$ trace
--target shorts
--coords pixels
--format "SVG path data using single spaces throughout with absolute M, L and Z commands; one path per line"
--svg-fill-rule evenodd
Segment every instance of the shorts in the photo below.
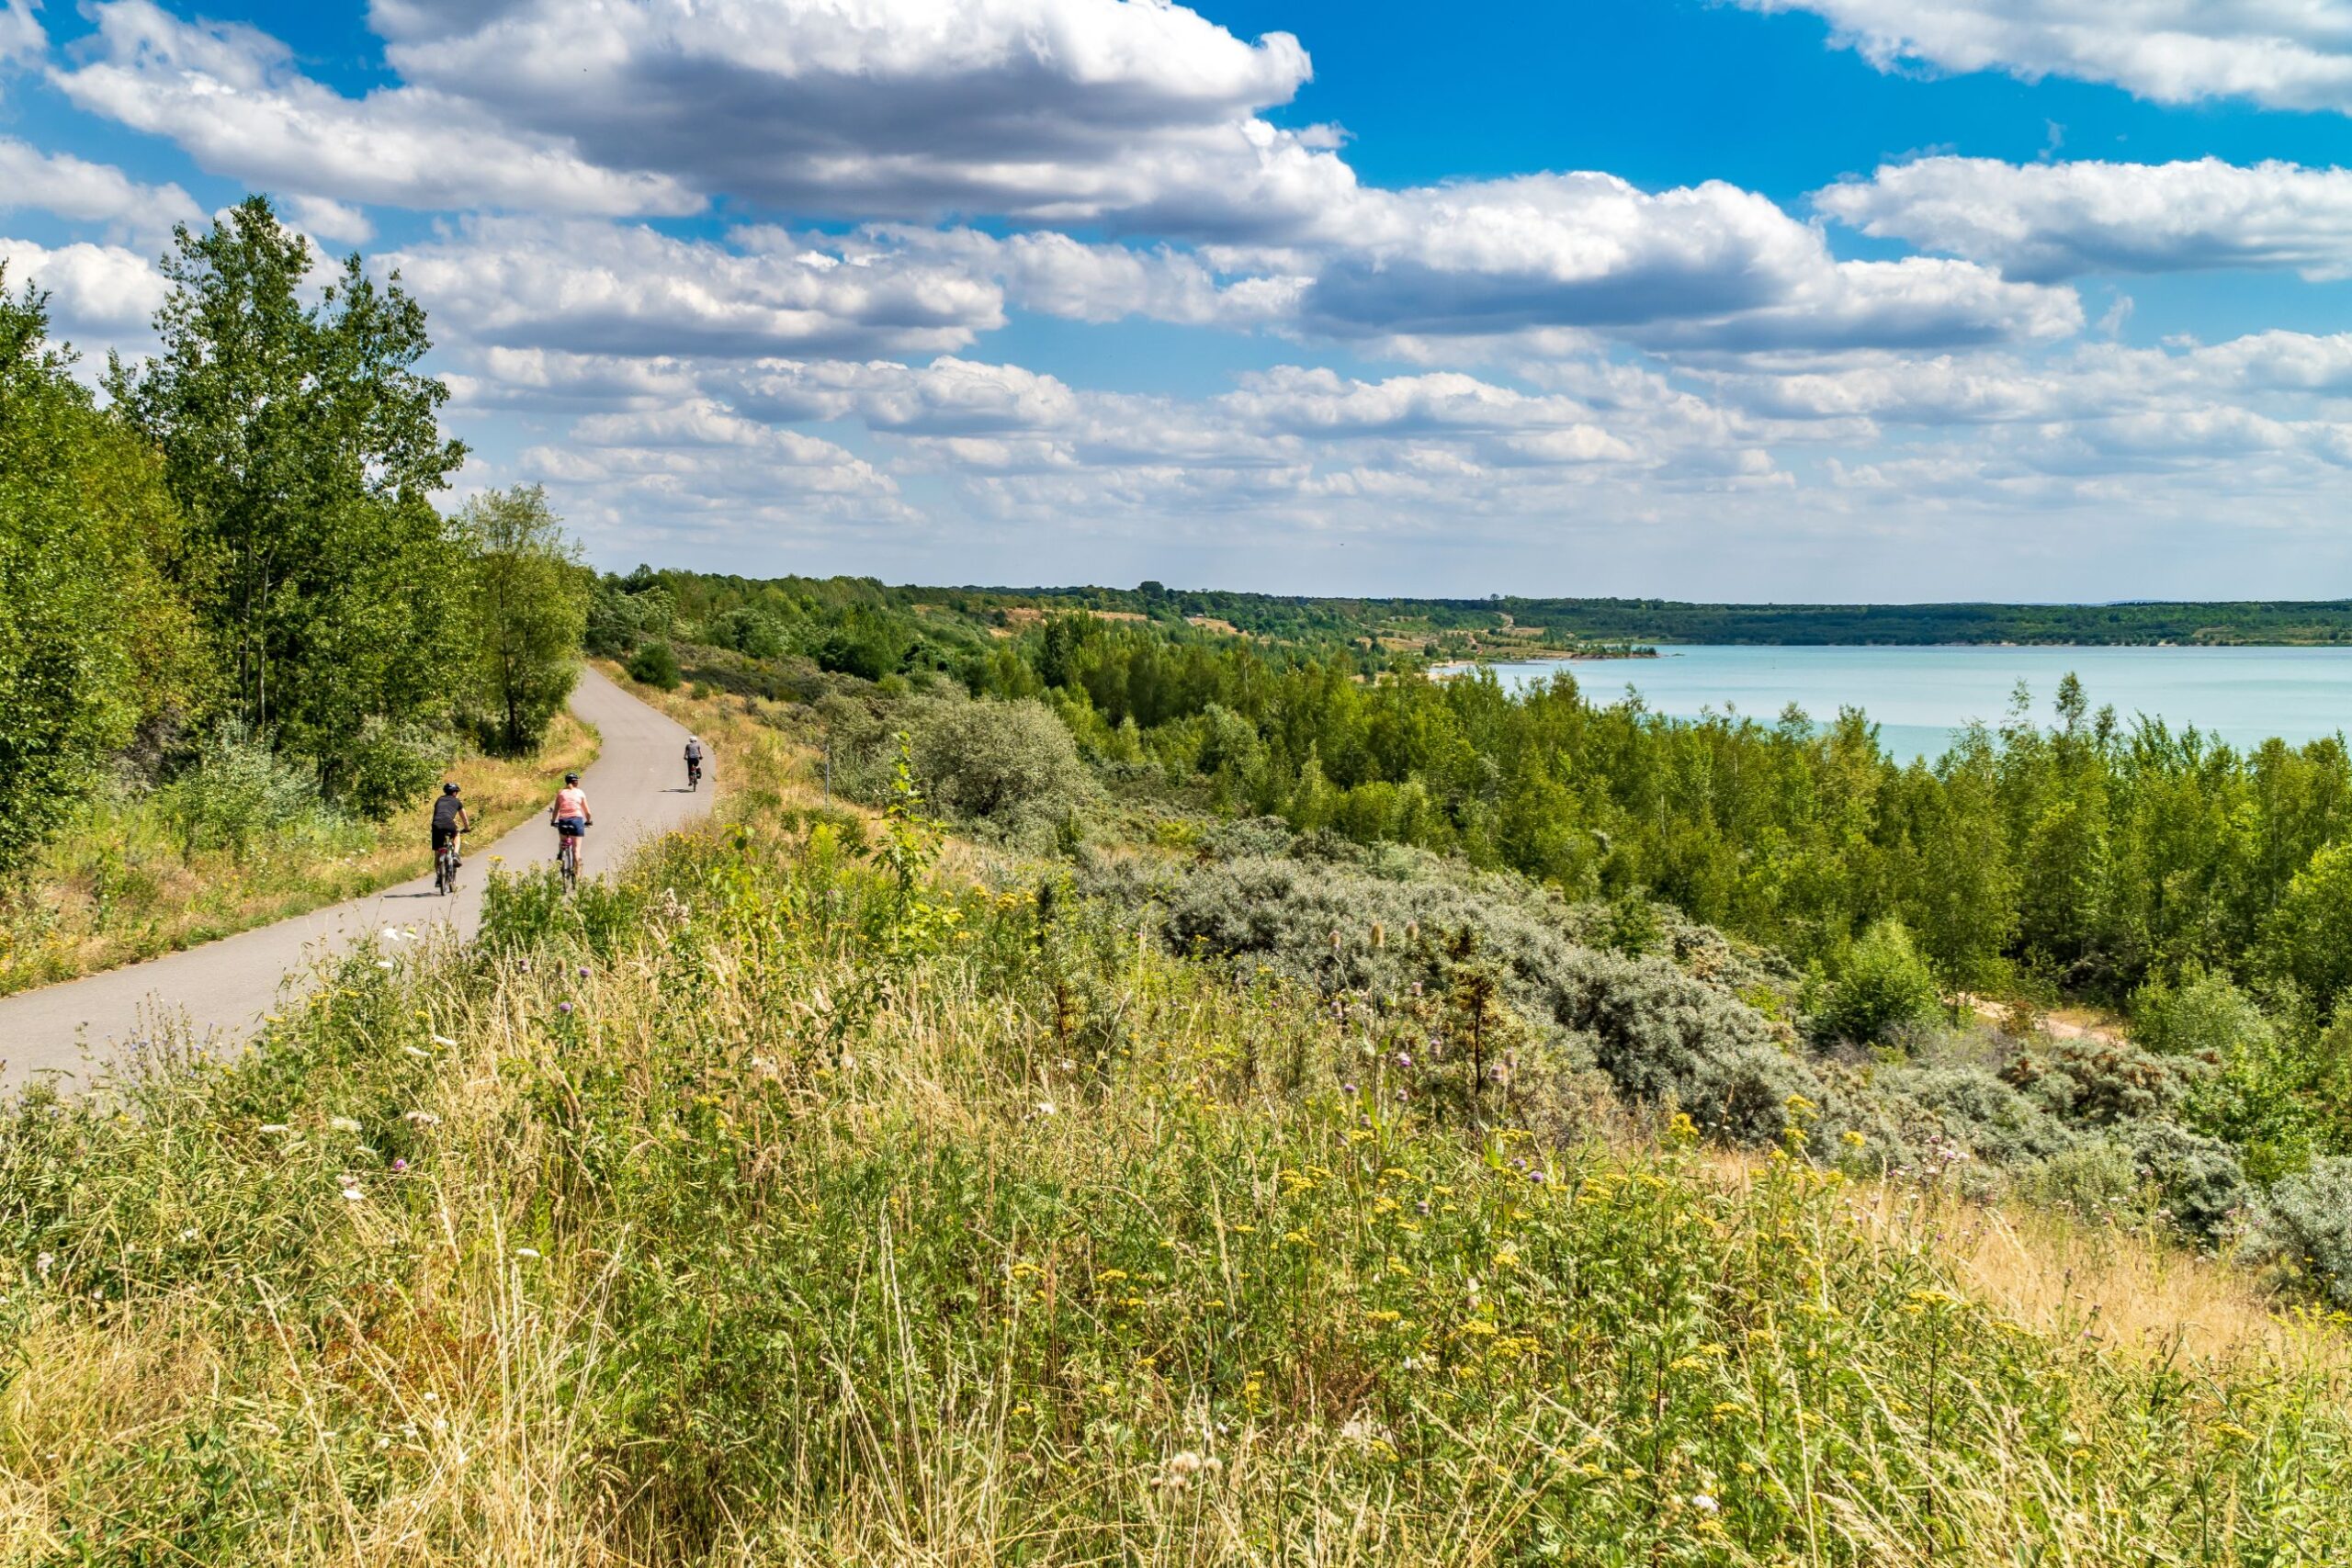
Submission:
M 432 849 L 436 853 L 455 843 L 458 835 L 458 829 L 435 828 L 432 831 Z
M 584 818 L 576 817 L 568 817 L 557 820 L 556 827 L 562 837 L 575 838 L 583 837 L 588 826 Z

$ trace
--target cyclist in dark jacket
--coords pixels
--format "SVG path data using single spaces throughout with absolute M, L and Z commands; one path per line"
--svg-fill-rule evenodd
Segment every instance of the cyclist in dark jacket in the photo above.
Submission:
M 459 834 L 470 831 L 470 821 L 460 796 L 459 785 L 453 781 L 445 783 L 432 813 L 432 848 L 436 853 L 454 843 Z

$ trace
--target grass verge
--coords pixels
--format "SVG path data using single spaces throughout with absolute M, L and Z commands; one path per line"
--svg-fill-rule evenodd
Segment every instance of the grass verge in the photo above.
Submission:
M 189 848 L 155 795 L 97 801 L 35 861 L 17 898 L 0 903 L 0 995 L 74 978 L 204 943 L 426 874 L 432 870 L 423 806 L 383 824 L 320 818 L 264 836 L 242 852 Z M 566 713 L 557 716 L 541 752 L 523 761 L 465 755 L 446 774 L 460 782 L 476 825 L 476 841 L 486 843 L 545 806 L 550 775 L 586 765 L 597 753 L 595 731 Z

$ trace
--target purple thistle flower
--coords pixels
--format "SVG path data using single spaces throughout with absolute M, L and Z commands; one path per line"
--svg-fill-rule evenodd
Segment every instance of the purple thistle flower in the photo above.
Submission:
M 590 968 L 583 964 L 577 967 L 577 974 L 582 977 L 588 977 L 591 972 Z
M 1547 1180 L 1547 1174 L 1543 1169 L 1533 1169 L 1529 1172 L 1529 1179 L 1532 1183 L 1541 1184 Z
M 1343 1082 L 1340 1087 L 1343 1093 L 1351 1096 L 1357 1092 L 1357 1087 L 1352 1081 Z
M 396 1157 L 391 1163 L 390 1168 L 396 1173 L 405 1172 L 408 1168 L 408 1163 L 404 1157 Z
M 1399 1051 L 1395 1057 L 1396 1066 L 1400 1068 L 1409 1068 L 1412 1064 L 1412 1059 L 1408 1053 Z
M 559 1010 L 562 1013 L 569 1015 L 573 1010 L 571 1001 L 566 1000 L 559 1003 Z

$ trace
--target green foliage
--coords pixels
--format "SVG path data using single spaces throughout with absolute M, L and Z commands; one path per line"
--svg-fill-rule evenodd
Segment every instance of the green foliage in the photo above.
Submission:
M 223 717 L 203 739 L 197 761 L 159 793 L 166 812 L 189 852 L 220 849 L 243 858 L 257 841 L 319 818 L 324 811 L 314 774 L 286 761 L 234 717 Z
M 162 454 L 164 479 L 187 517 L 195 604 L 228 663 L 227 699 L 248 727 L 315 762 L 331 795 L 368 789 L 353 773 L 369 719 L 449 723 L 471 665 L 463 647 L 463 550 L 430 502 L 465 454 L 436 424 L 447 388 L 416 369 L 429 347 L 423 310 L 394 281 L 379 285 L 352 255 L 314 303 L 306 303 L 309 243 L 280 224 L 267 198 L 252 197 L 200 235 L 182 228 L 164 267 L 173 290 L 155 319 L 161 352 L 137 369 L 118 361 L 108 377 L 113 400 L 133 427 Z
M 202 700 L 203 673 L 194 619 L 161 569 L 179 546 L 180 519 L 147 455 L 70 377 L 71 355 L 49 345 L 43 300 L 32 292 L 11 296 L 0 266 L 0 869 L 17 865 L 74 812 L 106 776 L 113 757 L 143 732 L 174 726 Z
M 913 704 L 906 718 L 910 726 L 912 764 L 928 798 L 960 821 L 987 827 L 1009 838 L 1035 843 L 1091 803 L 1096 791 L 1066 728 L 1036 701 L 981 702 L 948 696 Z
M 628 673 L 639 683 L 663 690 L 673 690 L 680 684 L 681 673 L 675 654 L 669 642 L 657 640 L 643 644 L 629 659 L 626 666 Z
M 575 659 L 585 631 L 589 581 L 538 485 L 490 491 L 469 501 L 454 520 L 468 549 L 469 602 L 483 703 L 490 719 L 480 727 L 492 748 L 510 756 L 537 750 L 576 682 Z
M 1851 948 L 1818 1016 L 1818 1023 L 1830 1038 L 1865 1043 L 1890 1040 L 1901 1030 L 1921 1026 L 1934 1016 L 1939 1002 L 1934 978 L 1899 920 L 1877 921 Z
M 2261 957 L 2265 969 L 2297 987 L 2316 1010 L 2326 1014 L 2352 987 L 2352 842 L 2335 842 L 2319 850 L 2294 875 L 2265 922 Z
M 2314 1281 L 2337 1306 L 2352 1310 L 2352 1157 L 2324 1156 L 2313 1161 L 2308 1169 L 2282 1179 L 2266 1197 L 2246 1242 L 2250 1256 Z

